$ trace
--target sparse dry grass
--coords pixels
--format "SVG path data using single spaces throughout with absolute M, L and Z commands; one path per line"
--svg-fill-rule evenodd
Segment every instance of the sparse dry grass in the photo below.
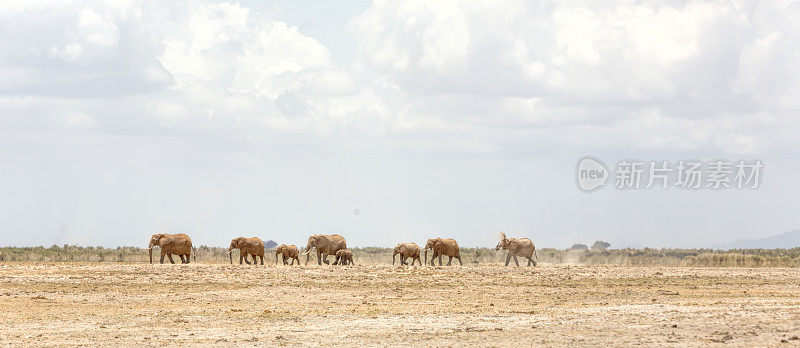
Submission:
M 688 345 L 726 343 L 740 345 L 780 345 L 782 340 L 796 343 L 800 330 L 800 268 L 716 268 L 542 265 L 536 268 L 508 268 L 484 265 L 459 267 L 323 266 L 299 267 L 195 264 L 187 265 L 159 265 L 112 263 L 0 263 L 0 345 L 163 345 L 167 344 L 200 345 L 260 344 L 273 345 L 327 345 L 337 342 L 347 345 L 532 345 Z
M 545 248 L 537 251 L 539 262 L 560 264 L 651 266 L 722 267 L 800 267 L 800 248 L 784 249 L 741 249 L 725 251 L 706 249 L 616 249 L 605 251 L 579 251 Z M 10 247 L 0 248 L 0 261 L 24 261 L 47 262 L 77 261 L 86 262 L 148 262 L 148 254 L 146 249 L 134 247 L 122 247 L 111 249 L 99 247 L 53 246 L 49 248 L 39 247 L 20 248 Z M 359 264 L 373 265 L 390 264 L 392 252 L 391 248 L 366 247 L 368 248 L 353 248 L 355 262 Z M 480 264 L 502 264 L 505 260 L 505 252 L 487 248 L 462 248 L 462 257 L 465 264 L 476 261 Z M 199 263 L 228 263 L 227 248 L 200 246 L 196 249 Z M 264 262 L 274 263 L 274 252 L 268 252 Z M 157 249 L 153 257 L 158 258 Z M 301 255 L 301 259 L 305 262 L 305 257 Z

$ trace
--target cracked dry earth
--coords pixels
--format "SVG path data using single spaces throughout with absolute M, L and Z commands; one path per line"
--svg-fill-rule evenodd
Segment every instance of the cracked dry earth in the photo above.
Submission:
M 0 344 L 5 346 L 78 345 L 332 345 L 408 346 L 413 345 L 462 346 L 466 343 L 481 346 L 542 345 L 570 346 L 625 345 L 691 345 L 784 346 L 800 344 L 800 269 L 768 269 L 540 265 L 536 268 L 473 267 L 311 266 L 249 266 L 213 264 L 168 265 L 94 263 L 1 263 L 0 268 Z

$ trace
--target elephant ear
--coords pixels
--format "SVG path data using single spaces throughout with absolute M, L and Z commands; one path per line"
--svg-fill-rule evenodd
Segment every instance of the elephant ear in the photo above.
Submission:
M 166 245 L 171 242 L 171 237 L 167 235 L 163 235 L 159 240 L 158 243 L 159 247 L 162 247 Z

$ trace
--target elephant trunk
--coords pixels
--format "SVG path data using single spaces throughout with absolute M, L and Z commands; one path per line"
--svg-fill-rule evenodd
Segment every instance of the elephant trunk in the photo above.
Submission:
M 394 253 L 393 251 L 393 261 L 392 265 L 395 265 L 395 258 L 397 254 L 396 250 Z
M 153 263 L 152 256 L 152 250 L 154 246 L 154 244 L 152 240 L 151 240 L 148 247 L 149 255 L 149 261 L 151 265 Z
M 427 257 L 428 249 L 425 249 L 424 253 L 424 257 L 425 265 L 427 265 Z
M 232 254 L 233 248 L 229 248 L 229 256 L 230 264 L 233 264 L 232 259 Z

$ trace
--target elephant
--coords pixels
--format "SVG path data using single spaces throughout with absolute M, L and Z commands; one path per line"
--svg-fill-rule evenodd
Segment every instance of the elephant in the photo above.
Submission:
M 463 263 L 460 254 L 458 243 L 453 239 L 434 238 L 428 240 L 425 246 L 425 262 L 427 265 L 427 252 L 429 248 L 433 250 L 431 261 L 431 265 L 435 265 L 433 260 L 438 257 L 440 267 L 442 263 L 441 257 L 444 255 L 449 257 L 447 265 L 450 266 L 453 258 L 457 258 L 459 262 L 463 267 Z
M 316 248 L 316 252 L 318 264 L 321 265 L 322 263 L 329 264 L 327 260 L 327 256 L 334 255 L 340 250 L 347 249 L 345 239 L 340 235 L 336 234 L 328 235 L 317 234 L 309 237 L 305 253 L 307 257 L 305 264 L 307 265 L 310 257 L 311 248 Z
M 262 266 L 264 263 L 264 244 L 262 240 L 256 237 L 249 238 L 239 237 L 232 240 L 229 247 L 229 257 L 231 265 L 232 263 L 232 253 L 234 249 L 240 249 L 239 260 L 241 265 L 243 260 L 249 264 L 251 263 L 247 259 L 248 254 L 253 257 L 253 265 L 257 265 L 257 257 L 260 257 Z
M 349 250 L 344 249 L 346 250 L 340 250 L 336 252 L 336 261 L 332 264 L 336 265 L 338 264 L 341 265 L 354 265 L 352 252 Z
M 299 258 L 299 252 L 298 248 L 294 245 L 288 245 L 283 244 L 278 246 L 275 253 L 275 263 L 277 266 L 278 258 L 279 253 L 282 257 L 284 266 L 288 264 L 287 259 L 291 259 L 291 265 L 293 265 L 296 260 L 299 266 L 300 263 Z
M 534 267 L 538 264 L 532 258 L 535 254 L 538 260 L 538 257 L 534 244 L 529 238 L 506 238 L 506 236 L 501 230 L 500 235 L 500 240 L 496 247 L 496 250 L 504 249 L 508 251 L 505 262 L 505 266 L 508 266 L 512 257 L 517 267 L 519 264 L 517 257 L 518 256 L 524 257 L 528 259 L 527 267 L 533 265 Z
M 420 251 L 419 247 L 416 243 L 410 242 L 412 243 L 400 243 L 395 246 L 393 253 L 393 266 L 395 263 L 395 259 L 396 255 L 400 254 L 400 259 L 401 265 L 407 265 L 406 260 L 411 257 L 412 260 L 411 265 L 414 265 L 415 260 L 419 262 L 420 266 L 422 266 L 422 262 L 420 259 Z
M 164 257 L 167 256 L 170 262 L 174 264 L 175 263 L 172 257 L 172 253 L 178 255 L 183 263 L 187 264 L 190 263 L 190 256 L 192 256 L 194 249 L 190 237 L 185 234 L 173 234 L 161 233 L 152 235 L 148 248 L 150 263 L 153 264 L 152 253 L 152 249 L 157 246 L 159 247 L 161 252 L 160 263 L 164 264 Z M 196 261 L 196 251 L 194 254 L 194 261 Z

